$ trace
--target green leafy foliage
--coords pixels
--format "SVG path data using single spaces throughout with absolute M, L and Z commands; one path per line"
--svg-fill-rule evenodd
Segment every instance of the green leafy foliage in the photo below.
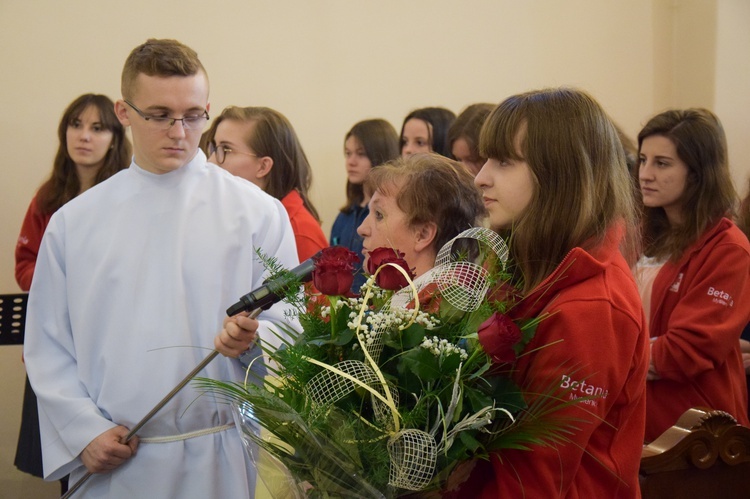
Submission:
M 390 309 L 391 292 L 370 288 L 374 297 L 368 302 L 340 297 L 319 297 L 300 302 L 295 300 L 301 331 L 282 330 L 278 337 L 284 343 L 279 349 L 263 348 L 272 361 L 272 376 L 255 386 L 200 379 L 198 385 L 237 407 L 240 416 L 261 426 L 265 433 L 258 434 L 245 425 L 244 437 L 282 462 L 298 482 L 310 484 L 306 497 L 394 497 L 412 492 L 391 484 L 392 458 L 389 447 L 399 436 L 398 430 L 417 430 L 433 440 L 436 452 L 435 469 L 420 490 L 438 490 L 458 462 L 487 456 L 489 452 L 555 442 L 565 438 L 570 422 L 555 420 L 553 416 L 560 404 L 551 385 L 548 394 L 536 394 L 530 399 L 513 380 L 512 365 L 500 371 L 478 343 L 477 328 L 494 313 L 508 310 L 512 303 L 488 298 L 474 311 L 462 311 L 444 300 L 436 290 L 432 299 L 412 301 L 406 308 Z M 492 287 L 508 278 L 505 263 L 483 252 L 480 245 L 456 258 L 480 258 L 489 272 Z M 540 318 L 518 321 L 523 337 L 514 348 L 520 353 L 533 336 Z M 273 259 L 264 259 L 272 274 L 284 273 Z M 431 304 L 426 311 L 416 311 L 417 302 Z M 350 375 L 361 381 L 351 382 Z

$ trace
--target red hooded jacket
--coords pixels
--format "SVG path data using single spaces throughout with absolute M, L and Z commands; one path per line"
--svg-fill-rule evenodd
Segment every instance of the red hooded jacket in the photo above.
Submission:
M 550 386 L 560 386 L 557 395 L 567 400 L 588 397 L 555 412 L 556 419 L 575 418 L 567 425 L 571 432 L 565 436 L 570 441 L 550 446 L 533 446 L 530 451 L 506 450 L 491 456 L 490 462 L 479 462 L 460 492 L 461 497 L 564 498 L 640 498 L 638 475 L 645 421 L 646 377 L 648 365 L 648 341 L 643 311 L 633 276 L 619 249 L 623 230 L 611 229 L 602 243 L 588 252 L 579 247 L 571 250 L 554 272 L 510 312 L 511 317 L 534 317 L 546 313 L 552 314 L 540 323 L 533 339 L 516 363 L 515 379 L 527 393 L 548 392 Z M 500 346 L 490 330 L 478 338 L 490 356 Z
M 45 230 L 51 217 L 51 214 L 44 214 L 39 211 L 36 196 L 32 200 L 25 216 L 15 250 L 15 258 L 16 262 L 15 271 L 16 280 L 18 284 L 23 291 L 28 291 L 30 288 L 40 244 Z
M 667 262 L 658 273 L 653 285 L 649 326 L 653 344 L 651 353 L 655 369 L 661 379 L 647 382 L 647 410 L 646 441 L 653 440 L 670 427 L 685 410 L 698 406 L 730 412 L 742 425 L 748 426 L 746 378 L 738 339 L 750 316 L 750 244 L 744 234 L 729 219 L 721 219 L 718 224 L 707 230 L 695 244 L 686 250 L 678 263 Z
M 281 203 L 285 208 L 288 214 L 295 238 L 299 261 L 302 262 L 308 259 L 324 248 L 329 246 L 320 224 L 306 208 L 300 195 L 296 190 L 292 190 L 285 197 L 281 199 Z

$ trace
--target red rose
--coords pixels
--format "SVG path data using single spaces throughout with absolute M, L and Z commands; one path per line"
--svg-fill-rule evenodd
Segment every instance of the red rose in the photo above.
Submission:
M 380 288 L 388 290 L 398 290 L 408 285 L 408 282 L 404 275 L 397 269 L 386 264 L 390 263 L 400 266 L 412 280 L 415 276 L 404 259 L 404 254 L 396 250 L 384 247 L 380 247 L 373 250 L 369 253 L 367 264 L 367 272 L 372 276 L 382 266 L 387 265 L 377 274 L 376 283 Z
M 319 291 L 325 295 L 332 296 L 344 295 L 348 294 L 353 283 L 354 277 L 354 266 L 359 260 L 359 256 L 345 247 L 337 246 L 322 249 L 320 254 L 313 257 L 315 265 L 312 275 L 314 285 Z
M 478 337 L 482 346 L 495 362 L 500 363 L 510 363 L 516 361 L 516 353 L 513 347 L 522 340 L 522 334 L 520 328 L 507 316 L 496 312 L 480 325 L 478 329 Z

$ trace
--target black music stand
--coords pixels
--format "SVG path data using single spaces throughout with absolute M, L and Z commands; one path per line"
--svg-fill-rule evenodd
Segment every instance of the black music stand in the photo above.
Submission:
M 26 292 L 16 294 L 0 294 L 0 345 L 22 345 L 24 341 L 24 336 L 26 312 L 28 296 Z

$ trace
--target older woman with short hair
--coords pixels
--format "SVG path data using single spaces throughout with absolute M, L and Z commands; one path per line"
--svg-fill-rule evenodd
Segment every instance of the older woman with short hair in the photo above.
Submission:
M 472 175 L 459 163 L 435 153 L 425 153 L 397 159 L 371 171 L 364 187 L 372 194 L 369 204 L 369 214 L 358 228 L 358 232 L 364 239 L 363 246 L 366 259 L 369 252 L 379 247 L 388 247 L 404 253 L 406 261 L 418 277 L 433 267 L 438 250 L 447 242 L 461 232 L 480 223 L 485 213 L 480 192 L 474 185 Z

